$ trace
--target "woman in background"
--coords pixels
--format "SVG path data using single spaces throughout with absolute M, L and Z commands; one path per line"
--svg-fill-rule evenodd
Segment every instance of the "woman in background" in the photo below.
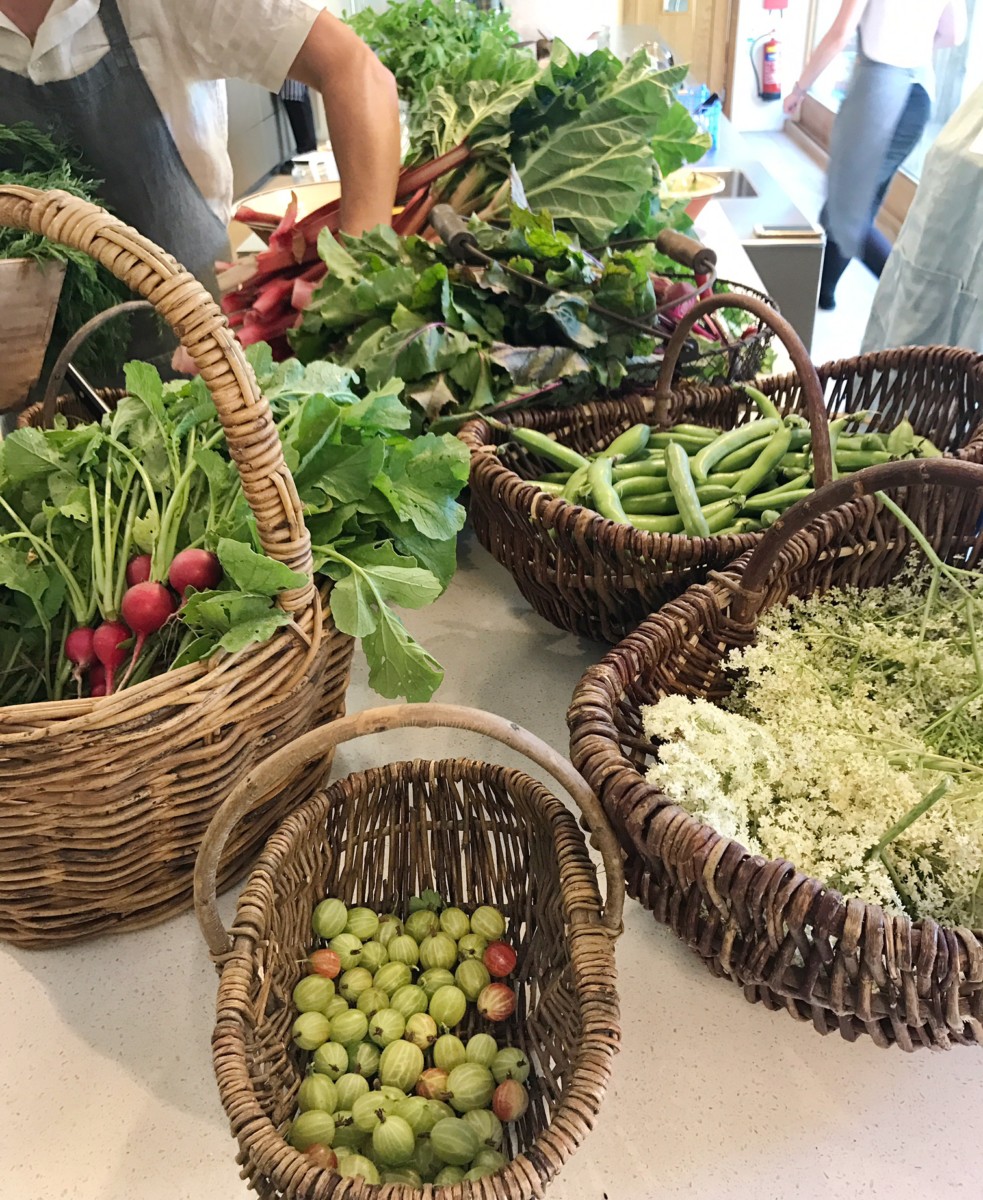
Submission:
M 908 345 L 952 345 L 983 352 L 983 138 L 983 85 L 970 95 L 946 124 L 926 158 L 916 194 L 887 263 L 876 294 L 863 345 L 864 352 Z
M 879 278 L 891 247 L 874 227 L 874 220 L 895 173 L 922 136 L 929 119 L 934 92 L 934 49 L 960 45 L 967 33 L 966 0 L 844 0 L 831 27 L 810 58 L 783 107 L 787 115 L 795 118 L 809 89 L 849 43 L 859 26 L 859 47 L 852 80 L 833 126 L 827 180 L 827 199 L 819 218 L 828 236 L 820 286 L 819 308 L 833 309 L 836 286 L 851 258 L 858 257 Z

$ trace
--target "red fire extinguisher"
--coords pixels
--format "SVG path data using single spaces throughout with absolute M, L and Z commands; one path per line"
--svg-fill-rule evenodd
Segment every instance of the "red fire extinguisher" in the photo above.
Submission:
M 763 39 L 758 39 L 752 47 L 752 60 L 754 64 L 759 96 L 763 101 L 776 101 L 781 99 L 782 89 L 780 74 L 780 43 L 773 31 Z M 759 75 L 755 58 L 756 46 L 763 40 L 764 42 L 761 54 L 761 71 Z

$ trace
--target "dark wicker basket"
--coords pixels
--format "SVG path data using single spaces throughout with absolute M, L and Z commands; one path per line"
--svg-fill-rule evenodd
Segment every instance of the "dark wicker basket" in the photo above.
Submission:
M 645 779 L 655 748 L 645 735 L 640 709 L 670 693 L 715 699 L 726 693 L 722 665 L 728 652 L 753 642 L 758 614 L 794 595 L 821 593 L 835 582 L 866 588 L 890 582 L 905 559 L 911 539 L 871 496 L 845 503 L 850 496 L 917 480 L 959 484 L 958 502 L 940 506 L 937 486 L 906 487 L 903 504 L 942 555 L 983 551 L 979 520 L 983 497 L 983 466 L 939 459 L 875 467 L 840 481 L 791 510 L 757 550 L 705 585 L 694 586 L 647 620 L 580 680 L 568 715 L 572 760 L 600 797 L 622 843 L 629 892 L 698 953 L 713 973 L 742 984 L 746 998 L 812 1022 L 821 1033 L 837 1030 L 850 1041 L 866 1032 L 881 1046 L 896 1044 L 903 1049 L 983 1043 L 983 933 L 887 914 L 881 907 L 844 897 L 784 860 L 769 861 L 701 823 Z M 842 505 L 822 515 L 825 502 Z
M 364 1200 L 446 1196 L 450 1200 L 533 1200 L 574 1153 L 594 1124 L 619 1040 L 614 941 L 620 931 L 624 893 L 618 843 L 596 799 L 564 759 L 517 726 L 489 714 L 434 703 L 375 709 L 316 730 L 267 760 L 221 809 L 203 841 L 196 872 L 196 904 L 202 928 L 221 975 L 212 1053 L 221 1096 L 240 1147 L 242 1174 L 263 1200 Z M 384 911 L 404 911 L 409 897 L 429 887 L 463 905 L 494 904 L 506 915 L 519 960 L 514 978 L 519 1002 L 514 1016 L 495 1031 L 531 1058 L 530 1108 L 509 1135 L 510 1162 L 490 1178 L 439 1189 L 372 1185 L 317 1168 L 284 1140 L 307 1058 L 291 1045 L 292 993 L 312 948 L 311 911 L 327 894 Z M 299 806 L 270 840 L 240 898 L 232 935 L 224 930 L 215 903 L 215 871 L 226 835 L 282 780 L 352 737 L 405 726 L 458 728 L 486 734 L 520 751 L 561 782 L 576 800 L 602 854 L 607 872 L 607 901 L 602 904 L 595 870 L 573 813 L 541 785 L 521 772 L 467 759 L 402 762 L 350 775 Z
M 551 496 L 524 481 L 553 468 L 514 445 L 499 454 L 494 450 L 508 441 L 508 434 L 476 419 L 465 426 L 459 435 L 471 451 L 470 514 L 479 541 L 513 576 L 523 596 L 541 616 L 559 628 L 615 644 L 649 614 L 759 542 L 761 533 L 704 539 L 642 533 Z M 831 363 L 819 368 L 816 385 L 827 413 L 875 407 L 871 428 L 889 428 L 906 416 L 918 432 L 947 452 L 962 452 L 983 462 L 983 356 L 955 348 L 916 348 L 889 351 Z M 562 409 L 516 413 L 503 423 L 540 429 L 584 453 L 600 449 L 635 422 L 648 421 L 663 427 L 687 419 L 727 429 L 756 415 L 740 387 L 685 386 L 670 393 L 665 383 L 654 396 L 638 395 Z M 800 344 L 795 374 L 766 379 L 758 384 L 785 413 L 808 411 L 808 383 L 815 375 Z

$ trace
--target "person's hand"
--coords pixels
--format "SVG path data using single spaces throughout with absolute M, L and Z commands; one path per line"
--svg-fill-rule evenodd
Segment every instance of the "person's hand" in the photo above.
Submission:
M 796 82 L 791 92 L 785 98 L 783 104 L 783 109 L 786 116 L 792 119 L 797 119 L 805 94 Z
M 181 374 L 194 376 L 198 374 L 198 369 L 193 359 L 183 345 L 179 345 L 172 356 L 171 367 L 174 371 Z

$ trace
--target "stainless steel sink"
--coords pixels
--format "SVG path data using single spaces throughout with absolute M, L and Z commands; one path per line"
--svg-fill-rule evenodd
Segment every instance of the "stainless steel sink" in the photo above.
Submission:
M 734 168 L 715 168 L 711 168 L 711 173 L 724 181 L 725 185 L 723 190 L 715 195 L 717 199 L 732 198 L 754 198 L 758 196 L 758 192 L 750 180 L 741 170 Z

